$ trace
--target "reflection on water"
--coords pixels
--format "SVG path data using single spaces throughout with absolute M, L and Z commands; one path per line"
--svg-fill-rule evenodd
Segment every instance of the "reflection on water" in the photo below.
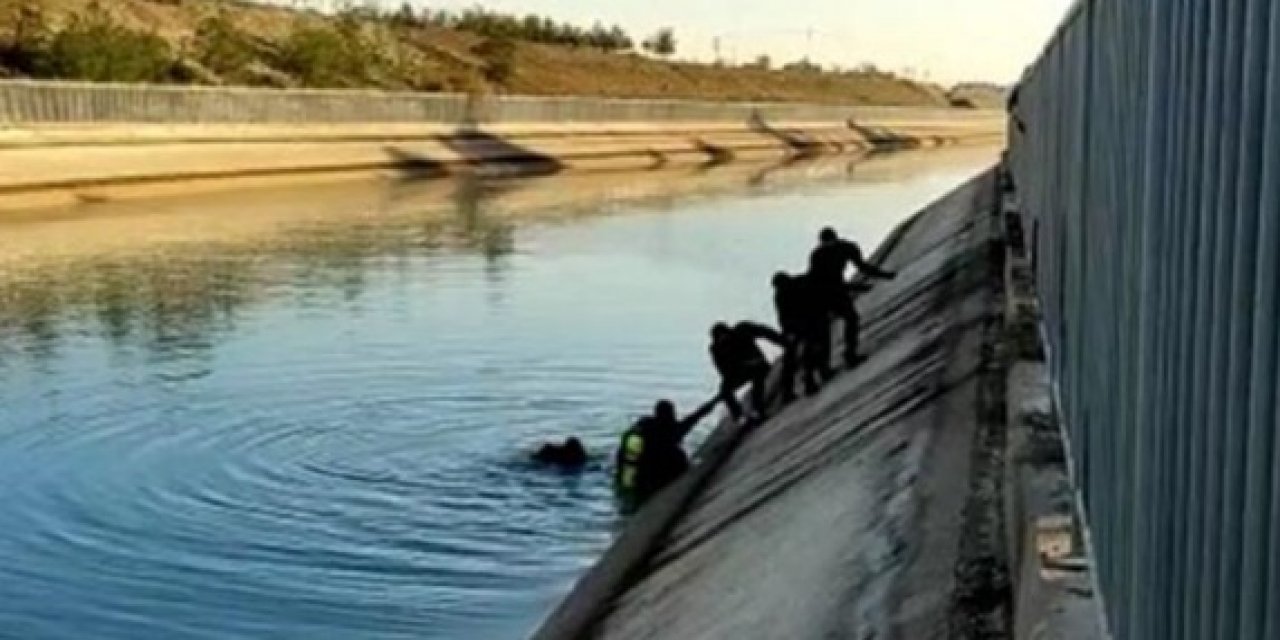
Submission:
M 776 167 L 724 166 L 711 171 L 497 182 L 385 181 L 209 196 L 196 205 L 176 199 L 7 216 L 0 223 L 0 498 L 0 637 L 510 638 L 523 635 L 600 551 L 617 525 L 603 459 L 582 477 L 548 474 L 524 465 L 524 452 L 542 440 L 577 433 L 603 458 L 626 422 L 661 394 L 690 405 L 711 389 L 711 373 L 704 360 L 704 330 L 713 320 L 768 316 L 767 278 L 777 267 L 801 268 L 814 230 L 828 221 L 872 245 L 900 219 L 993 159 L 987 150 L 935 152 Z

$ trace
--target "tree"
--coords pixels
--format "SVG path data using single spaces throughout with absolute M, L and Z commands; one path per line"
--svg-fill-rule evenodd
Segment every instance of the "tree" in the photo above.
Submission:
M 634 42 L 622 27 L 615 25 L 610 32 L 610 37 L 612 48 L 611 50 L 622 51 L 628 51 L 634 48 Z
M 675 54 L 677 50 L 677 41 L 673 29 L 668 27 L 662 29 L 646 40 L 643 46 L 645 50 L 660 56 L 667 57 Z
M 391 23 L 400 27 L 411 27 L 419 24 L 419 20 L 412 5 L 405 1 L 390 19 Z
M 544 28 L 544 20 L 538 16 L 533 14 L 529 14 L 524 17 L 522 23 L 521 30 L 523 37 L 536 42 L 544 42 L 547 36 L 547 32 Z
M 609 32 L 602 23 L 596 22 L 587 33 L 586 40 L 589 46 L 607 51 L 611 49 Z
M 763 54 L 758 56 L 753 65 L 755 68 L 766 71 L 771 70 L 773 65 L 771 57 Z
M 786 64 L 783 68 L 784 71 L 796 73 L 821 73 L 822 67 L 818 65 L 806 58 Z

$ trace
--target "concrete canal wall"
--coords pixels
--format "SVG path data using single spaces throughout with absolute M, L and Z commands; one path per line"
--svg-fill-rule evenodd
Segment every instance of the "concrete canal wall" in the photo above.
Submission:
M 0 82 L 0 195 L 32 202 L 108 198 L 150 183 L 182 181 L 219 182 L 237 178 L 382 170 L 432 177 L 472 171 L 548 174 L 571 170 L 629 170 L 722 163 L 741 157 L 785 157 L 974 143 L 997 143 L 1004 138 L 1001 114 L 973 110 L 718 103 L 680 101 L 402 94 L 355 91 L 308 91 Z
M 782 408 L 762 426 L 746 430 L 723 424 L 699 454 L 699 465 L 635 516 L 617 542 L 534 636 L 539 640 L 591 638 L 651 639 L 990 638 L 1101 638 L 1101 616 L 1080 537 L 1065 460 L 1051 453 L 1061 449 L 1036 329 L 1038 324 L 1019 218 L 1006 211 L 994 172 L 985 173 L 920 213 L 891 236 L 874 258 L 900 275 L 860 298 L 867 363 L 838 377 L 819 394 Z

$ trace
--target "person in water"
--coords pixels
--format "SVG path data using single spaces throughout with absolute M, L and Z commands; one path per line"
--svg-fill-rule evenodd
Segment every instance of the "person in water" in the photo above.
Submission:
M 570 437 L 562 444 L 547 443 L 531 456 L 534 461 L 544 465 L 555 466 L 568 471 L 575 471 L 584 468 L 588 461 L 588 454 L 582 442 L 577 437 Z
M 711 413 L 718 401 L 714 398 L 682 419 L 678 418 L 675 404 L 669 400 L 661 400 L 656 403 L 652 414 L 641 418 L 622 435 L 615 463 L 615 481 L 620 493 L 637 505 L 658 492 L 683 474 L 689 468 L 689 459 L 683 448 L 683 440 L 697 425 Z
M 773 276 L 774 300 L 780 329 L 787 343 L 784 359 L 784 367 L 780 384 L 783 403 L 794 400 L 796 380 L 798 376 L 803 378 L 806 393 L 812 395 L 818 391 L 822 382 L 831 377 L 830 364 L 830 325 L 825 306 L 814 290 L 811 277 L 805 275 L 793 276 L 781 271 Z
M 770 370 L 770 363 L 757 344 L 759 340 L 766 340 L 785 350 L 788 345 L 783 335 L 766 326 L 751 322 L 741 322 L 732 327 L 724 323 L 718 323 L 712 327 L 709 351 L 714 364 L 721 377 L 719 399 L 724 402 L 731 416 L 736 420 L 743 417 L 743 409 L 735 394 L 743 385 L 750 385 L 751 407 L 756 419 L 761 417 L 765 409 L 765 393 L 766 379 Z
M 828 313 L 842 320 L 844 325 L 845 348 L 844 359 L 849 366 L 857 366 L 863 359 L 859 352 L 860 320 L 850 294 L 850 284 L 845 275 L 850 265 L 870 278 L 892 280 L 897 274 L 885 270 L 865 260 L 862 250 L 856 243 L 843 239 L 831 228 L 824 228 L 819 235 L 819 245 L 811 252 L 808 277 L 812 279 L 816 295 L 827 304 Z

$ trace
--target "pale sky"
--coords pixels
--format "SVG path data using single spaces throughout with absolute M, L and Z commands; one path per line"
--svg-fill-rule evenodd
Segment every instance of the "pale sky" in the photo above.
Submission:
M 638 40 L 662 26 L 675 27 L 681 58 L 713 59 L 714 41 L 719 36 L 722 58 L 745 62 L 767 53 L 778 63 L 801 59 L 808 53 L 815 62 L 851 67 L 866 61 L 889 70 L 918 69 L 917 76 L 947 84 L 967 80 L 986 80 L 1009 84 L 1040 51 L 1073 0 L 482 0 L 410 0 L 412 4 L 440 9 L 461 9 L 478 5 L 501 12 L 542 14 L 587 26 L 596 21 L 620 24 Z M 387 6 L 399 6 L 403 0 L 378 0 Z

